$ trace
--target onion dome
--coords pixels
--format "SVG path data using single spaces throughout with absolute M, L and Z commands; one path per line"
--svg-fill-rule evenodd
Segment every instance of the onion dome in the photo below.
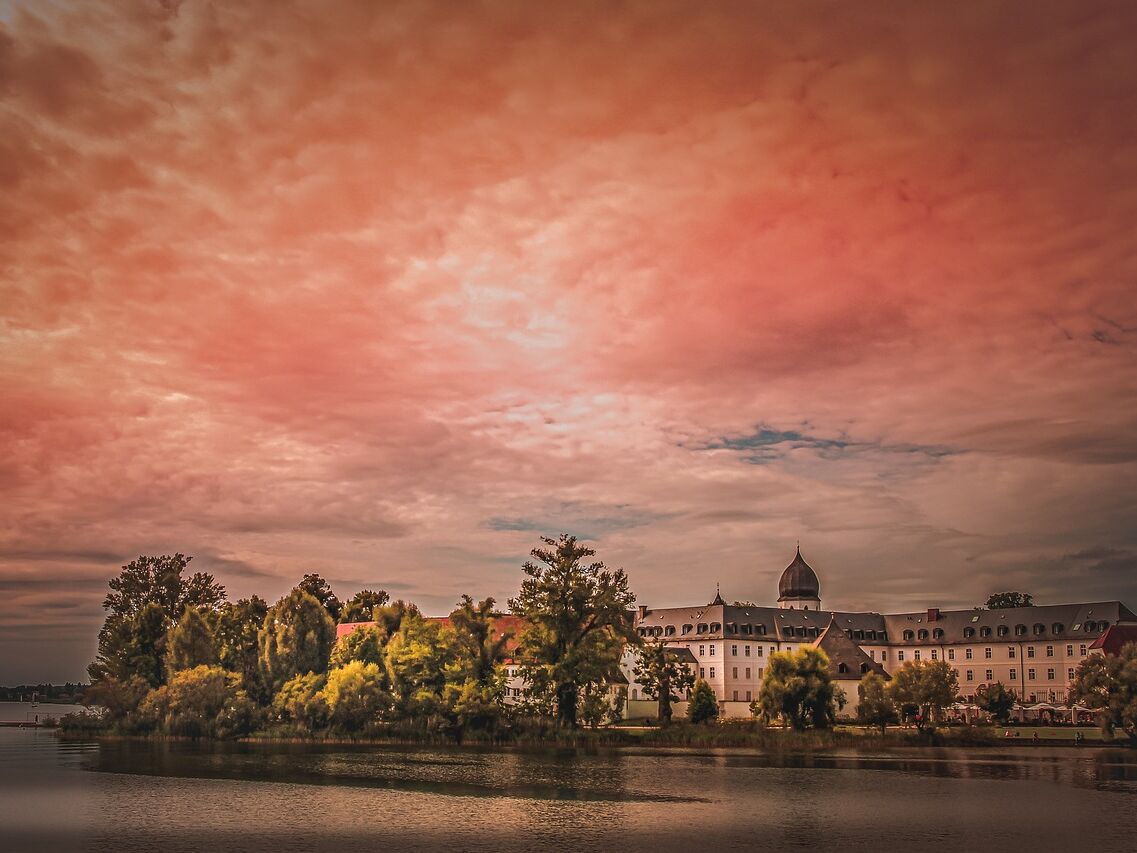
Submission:
M 799 546 L 794 559 L 782 574 L 779 583 L 779 601 L 799 599 L 820 599 L 820 586 L 818 578 L 814 571 L 802 557 Z

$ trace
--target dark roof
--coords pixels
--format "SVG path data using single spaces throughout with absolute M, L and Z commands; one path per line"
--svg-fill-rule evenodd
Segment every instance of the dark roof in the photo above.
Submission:
M 791 599 L 813 599 L 820 598 L 820 586 L 818 578 L 813 569 L 802 558 L 799 547 L 793 560 L 783 572 L 779 581 L 779 601 Z
M 1118 655 L 1124 645 L 1137 642 L 1137 624 L 1117 624 L 1110 627 L 1090 645 L 1090 649 L 1099 649 L 1108 655 Z
M 830 674 L 832 678 L 842 680 L 858 680 L 870 671 L 889 679 L 888 675 L 881 664 L 873 660 L 840 628 L 835 619 L 831 619 L 830 623 L 812 645 L 825 653 L 830 663 Z
M 1018 608 L 942 611 L 934 608 L 914 613 L 888 615 L 884 618 L 890 641 L 907 645 L 939 645 L 947 643 L 981 643 L 985 640 L 1034 642 L 1057 641 L 1085 641 L 1095 639 L 1114 623 L 1137 621 L 1137 617 L 1118 601 L 1073 604 L 1045 605 Z M 905 638 L 905 632 L 911 632 L 911 638 Z
M 649 609 L 635 622 L 635 628 L 649 636 L 667 641 L 686 640 L 727 640 L 758 641 L 765 639 L 788 641 L 811 641 L 819 636 L 833 617 L 842 629 L 854 634 L 853 639 L 859 642 L 885 642 L 883 617 L 876 613 L 857 613 L 788 609 L 766 606 L 705 605 L 694 607 Z

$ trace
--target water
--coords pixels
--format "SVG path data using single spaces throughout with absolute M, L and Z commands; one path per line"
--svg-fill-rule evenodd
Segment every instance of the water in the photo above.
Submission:
M 57 720 L 66 714 L 86 711 L 83 706 L 79 705 L 50 703 L 42 702 L 37 703 L 0 701 L 0 722 L 35 722 L 37 718 L 42 721 L 45 717 L 51 717 Z
M 199 745 L 180 743 L 68 743 L 40 730 L 0 729 L 0 850 L 9 851 L 369 851 L 654 851 L 861 849 L 890 850 L 1133 850 L 1137 831 L 1137 755 L 1131 752 L 1040 748 L 773 756 L 737 751 L 676 752 L 616 751 L 599 754 L 325 746 Z

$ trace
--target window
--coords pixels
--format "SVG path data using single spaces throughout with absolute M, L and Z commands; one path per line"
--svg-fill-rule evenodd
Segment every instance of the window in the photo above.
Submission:
M 1027 674 L 1028 680 L 1036 680 L 1036 670 L 1033 668 L 1029 668 Z
M 750 656 L 751 652 L 751 648 L 749 645 L 745 645 L 744 648 L 744 656 Z M 761 650 L 759 647 L 759 651 Z
M 905 651 L 901 650 L 897 652 L 897 660 L 901 662 L 905 661 L 904 660 L 904 652 Z
M 1017 671 L 1015 668 L 1011 668 L 1009 672 L 1010 672 L 1009 677 L 1011 681 L 1015 681 L 1017 678 Z
M 918 631 L 918 640 L 928 640 L 928 632 L 925 628 Z
M 968 627 L 964 629 L 963 635 L 965 639 L 969 639 L 975 637 L 975 632 L 974 628 Z
M 699 653 L 699 657 L 701 657 L 705 656 L 705 645 L 700 645 L 698 655 Z
M 1087 645 L 1085 644 L 1081 644 L 1080 647 L 1080 655 L 1085 656 L 1087 653 Z
M 732 645 L 731 648 L 731 655 L 733 656 L 737 656 L 738 654 L 738 646 L 736 645 Z
M 1019 624 L 1015 626 L 1015 636 L 1022 636 L 1026 635 L 1027 631 L 1027 627 L 1023 624 Z
M 980 636 L 985 638 L 991 636 L 992 632 L 991 628 L 985 626 L 980 628 Z
M 1031 646 L 1027 646 L 1027 658 L 1035 658 L 1035 647 Z
M 745 678 L 749 680 L 751 677 L 751 668 L 746 666 L 745 671 Z
M 710 667 L 710 678 L 715 678 L 715 667 Z
M 921 660 L 921 651 L 917 649 L 918 650 L 915 650 L 913 658 L 917 661 Z
M 1009 631 L 1008 627 L 1004 625 L 997 627 L 997 635 L 1000 637 L 1004 637 L 1008 635 Z
M 987 682 L 993 681 L 993 672 L 990 668 L 985 671 L 985 678 Z
M 966 681 L 970 682 L 974 680 L 974 670 L 966 670 Z
M 1054 657 L 1054 647 L 1049 645 L 1046 648 L 1046 657 Z
M 943 639 L 944 635 L 943 629 L 935 628 L 932 633 L 933 639 Z
M 1047 668 L 1047 680 L 1051 681 L 1055 680 L 1055 670 L 1052 668 Z
M 948 659 L 954 661 L 955 659 L 955 649 L 949 649 L 948 652 Z
M 880 653 L 881 655 L 881 661 L 886 661 L 887 659 L 887 651 L 886 649 L 882 649 Z
M 838 673 L 844 674 L 848 672 L 848 666 L 844 663 L 839 663 L 838 668 Z
M 699 676 L 700 678 L 704 678 L 706 677 L 705 668 L 700 667 L 699 670 Z
M 710 649 L 709 651 L 711 657 L 715 656 L 715 645 L 711 644 L 709 648 Z
M 1046 631 L 1045 625 L 1040 623 L 1036 623 L 1033 627 L 1033 635 L 1039 636 L 1045 633 Z
M 933 660 L 937 660 L 937 650 L 932 648 L 931 653 L 931 659 Z
M 1054 623 L 1051 629 L 1053 634 L 1061 634 L 1065 629 L 1063 623 Z
M 757 675 L 758 679 L 762 679 L 763 675 L 763 668 L 758 668 L 757 673 Z
M 751 703 L 752 699 L 752 691 L 746 691 L 746 701 Z
M 698 623 L 696 629 L 696 634 L 703 634 L 707 633 L 707 625 L 704 623 Z
M 1067 673 L 1067 678 L 1069 681 L 1073 681 L 1075 676 L 1075 672 L 1074 668 L 1068 668 Z
M 693 630 L 693 626 L 690 624 L 684 624 L 682 627 L 682 634 L 686 635 Z
M 991 659 L 992 657 L 992 648 L 986 646 L 985 651 L 985 659 Z
M 1073 645 L 1069 643 L 1066 647 L 1066 655 L 1068 656 L 1072 656 L 1073 654 Z
M 1013 660 L 1016 656 L 1016 650 L 1014 646 L 1010 646 L 1008 649 L 1008 657 Z
M 733 690 L 732 695 L 733 701 L 738 701 L 739 695 L 738 690 Z
M 763 647 L 761 646 L 757 646 L 755 650 L 756 650 L 756 656 L 763 656 Z
M 737 679 L 738 677 L 738 668 L 736 667 L 732 667 L 732 678 Z
M 665 628 L 665 634 L 668 636 L 674 636 L 676 632 L 675 626 L 670 625 Z
M 793 650 L 793 646 L 788 644 L 785 648 L 786 653 L 787 652 L 792 652 Z
M 972 648 L 965 648 L 965 659 L 970 660 L 973 658 L 973 652 Z
M 717 633 L 721 632 L 722 628 L 721 623 L 711 623 L 710 628 L 710 633 Z
M 909 630 L 905 630 L 903 633 L 903 641 L 909 641 L 913 640 L 914 636 L 913 631 Z
M 875 650 L 869 650 L 869 658 L 875 660 Z

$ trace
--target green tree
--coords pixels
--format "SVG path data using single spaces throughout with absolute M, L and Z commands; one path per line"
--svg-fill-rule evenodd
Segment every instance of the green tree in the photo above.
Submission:
M 84 694 L 82 702 L 86 705 L 104 708 L 111 722 L 117 724 L 126 723 L 125 728 L 130 728 L 129 719 L 138 709 L 152 687 L 149 681 L 140 675 L 134 675 L 124 681 L 111 676 L 107 676 L 91 684 Z
M 330 653 L 335 637 L 335 626 L 323 605 L 303 590 L 297 588 L 269 609 L 258 637 L 261 667 L 267 685 L 274 691 L 294 676 L 310 672 L 322 673 L 326 670 Z
M 385 606 L 389 600 L 389 594 L 382 590 L 376 590 L 365 589 L 358 592 L 344 605 L 339 617 L 340 623 L 347 623 L 373 621 L 375 608 Z
M 361 661 L 365 663 L 373 663 L 383 668 L 385 662 L 385 647 L 387 639 L 383 630 L 375 626 L 368 625 L 359 627 L 338 640 L 332 650 L 329 662 L 329 668 L 340 667 L 352 661 Z
M 239 688 L 237 677 L 215 666 L 200 666 L 173 673 L 168 684 L 151 691 L 142 704 L 140 712 L 156 728 L 163 733 L 187 737 L 233 737 L 247 734 L 255 724 L 255 710 L 251 702 Z
M 888 724 L 897 721 L 898 717 L 891 698 L 888 693 L 886 679 L 877 673 L 869 672 L 860 681 L 858 687 L 858 719 L 866 725 L 879 726 L 883 736 Z
M 171 675 L 175 672 L 200 666 L 215 666 L 219 663 L 216 645 L 212 631 L 200 609 L 187 605 L 178 623 L 169 630 L 166 640 L 166 672 Z
M 328 582 L 317 573 L 310 573 L 305 575 L 296 588 L 307 593 L 317 600 L 323 606 L 334 623 L 338 622 L 342 609 L 341 603 L 332 590 Z
M 386 648 L 386 667 L 397 716 L 425 721 L 442 710 L 444 689 L 447 682 L 457 680 L 461 671 L 455 660 L 453 633 L 436 621 L 426 619 L 416 613 L 407 613 L 399 630 L 388 642 Z
M 273 698 L 272 709 L 278 719 L 294 722 L 312 731 L 327 725 L 330 717 L 330 711 L 323 692 L 326 681 L 326 675 L 309 672 L 294 677 L 285 682 Z
M 717 699 L 713 690 L 706 681 L 700 679 L 695 682 L 687 707 L 687 717 L 690 722 L 696 724 L 707 722 L 717 718 L 719 711 Z
M 259 649 L 258 636 L 268 612 L 268 604 L 256 595 L 236 602 L 227 602 L 221 606 L 216 616 L 214 634 L 217 645 L 220 665 L 228 671 L 236 672 L 240 675 L 243 688 L 249 696 L 262 703 L 267 703 L 271 698 L 265 688 L 259 664 Z
M 378 714 L 389 705 L 390 697 L 385 688 L 385 677 L 383 671 L 378 665 L 357 660 L 329 671 L 323 691 L 324 698 L 330 710 L 332 724 L 345 731 L 359 731 L 376 720 Z
M 829 670 L 829 658 L 819 649 L 807 645 L 794 652 L 779 652 L 771 655 L 767 663 L 757 699 L 751 706 L 751 711 L 770 719 L 781 718 L 798 731 L 808 727 L 827 728 L 834 722 L 837 712 L 844 706 L 845 696 L 832 681 Z
M 156 687 L 164 681 L 164 642 L 166 633 L 188 606 L 215 609 L 225 598 L 225 590 L 209 573 L 196 573 L 186 578 L 184 573 L 192 558 L 176 554 L 160 556 L 142 556 L 122 567 L 120 574 L 109 581 L 110 591 L 102 602 L 107 615 L 99 634 L 97 660 L 87 668 L 93 683 L 109 677 L 124 683 L 136 674 Z
M 945 709 L 955 702 L 958 694 L 958 675 L 945 661 L 913 661 L 906 663 L 893 672 L 889 692 L 895 705 L 916 709 L 915 721 L 918 729 L 922 731 L 928 725 L 940 721 Z
M 576 727 L 580 692 L 585 685 L 599 681 L 617 667 L 624 642 L 635 643 L 639 640 L 626 613 L 635 599 L 623 570 L 608 571 L 602 562 L 582 563 L 596 552 L 578 543 L 575 537 L 563 535 L 557 540 L 541 537 L 547 548 L 536 548 L 530 553 L 535 560 L 524 563 L 525 578 L 517 597 L 509 602 L 512 612 L 526 620 L 528 626 L 521 636 L 518 651 L 528 691 L 534 696 L 553 696 L 559 725 Z
M 384 634 L 385 641 L 389 639 L 400 630 L 404 620 L 409 616 L 422 616 L 421 612 L 416 605 L 399 599 L 392 603 L 379 606 L 373 610 L 373 619 Z
M 450 625 L 453 630 L 457 656 L 465 671 L 464 675 L 483 686 L 500 680 L 500 672 L 512 634 L 497 632 L 493 598 L 487 598 L 477 603 L 468 595 L 463 595 L 460 604 L 449 616 Z
M 976 694 L 976 705 L 981 709 L 989 713 L 996 722 L 1004 725 L 1009 721 L 1012 710 L 1017 700 L 1014 692 L 1008 689 L 1000 682 L 995 682 L 978 690 Z
M 988 599 L 985 606 L 990 609 L 1006 609 L 1032 606 L 1033 602 L 1033 597 L 1031 594 L 1020 592 L 1009 591 L 992 594 Z
M 1116 729 L 1121 729 L 1133 742 L 1137 744 L 1137 643 L 1127 643 L 1114 655 L 1092 654 L 1079 664 L 1071 690 L 1071 700 L 1082 703 L 1098 712 L 1098 719 L 1104 735 L 1112 737 Z
M 672 703 L 680 700 L 694 685 L 694 676 L 688 664 L 679 658 L 678 650 L 670 648 L 661 642 L 648 642 L 641 647 L 633 676 L 642 687 L 644 694 L 658 702 L 658 718 L 665 726 L 672 721 Z

